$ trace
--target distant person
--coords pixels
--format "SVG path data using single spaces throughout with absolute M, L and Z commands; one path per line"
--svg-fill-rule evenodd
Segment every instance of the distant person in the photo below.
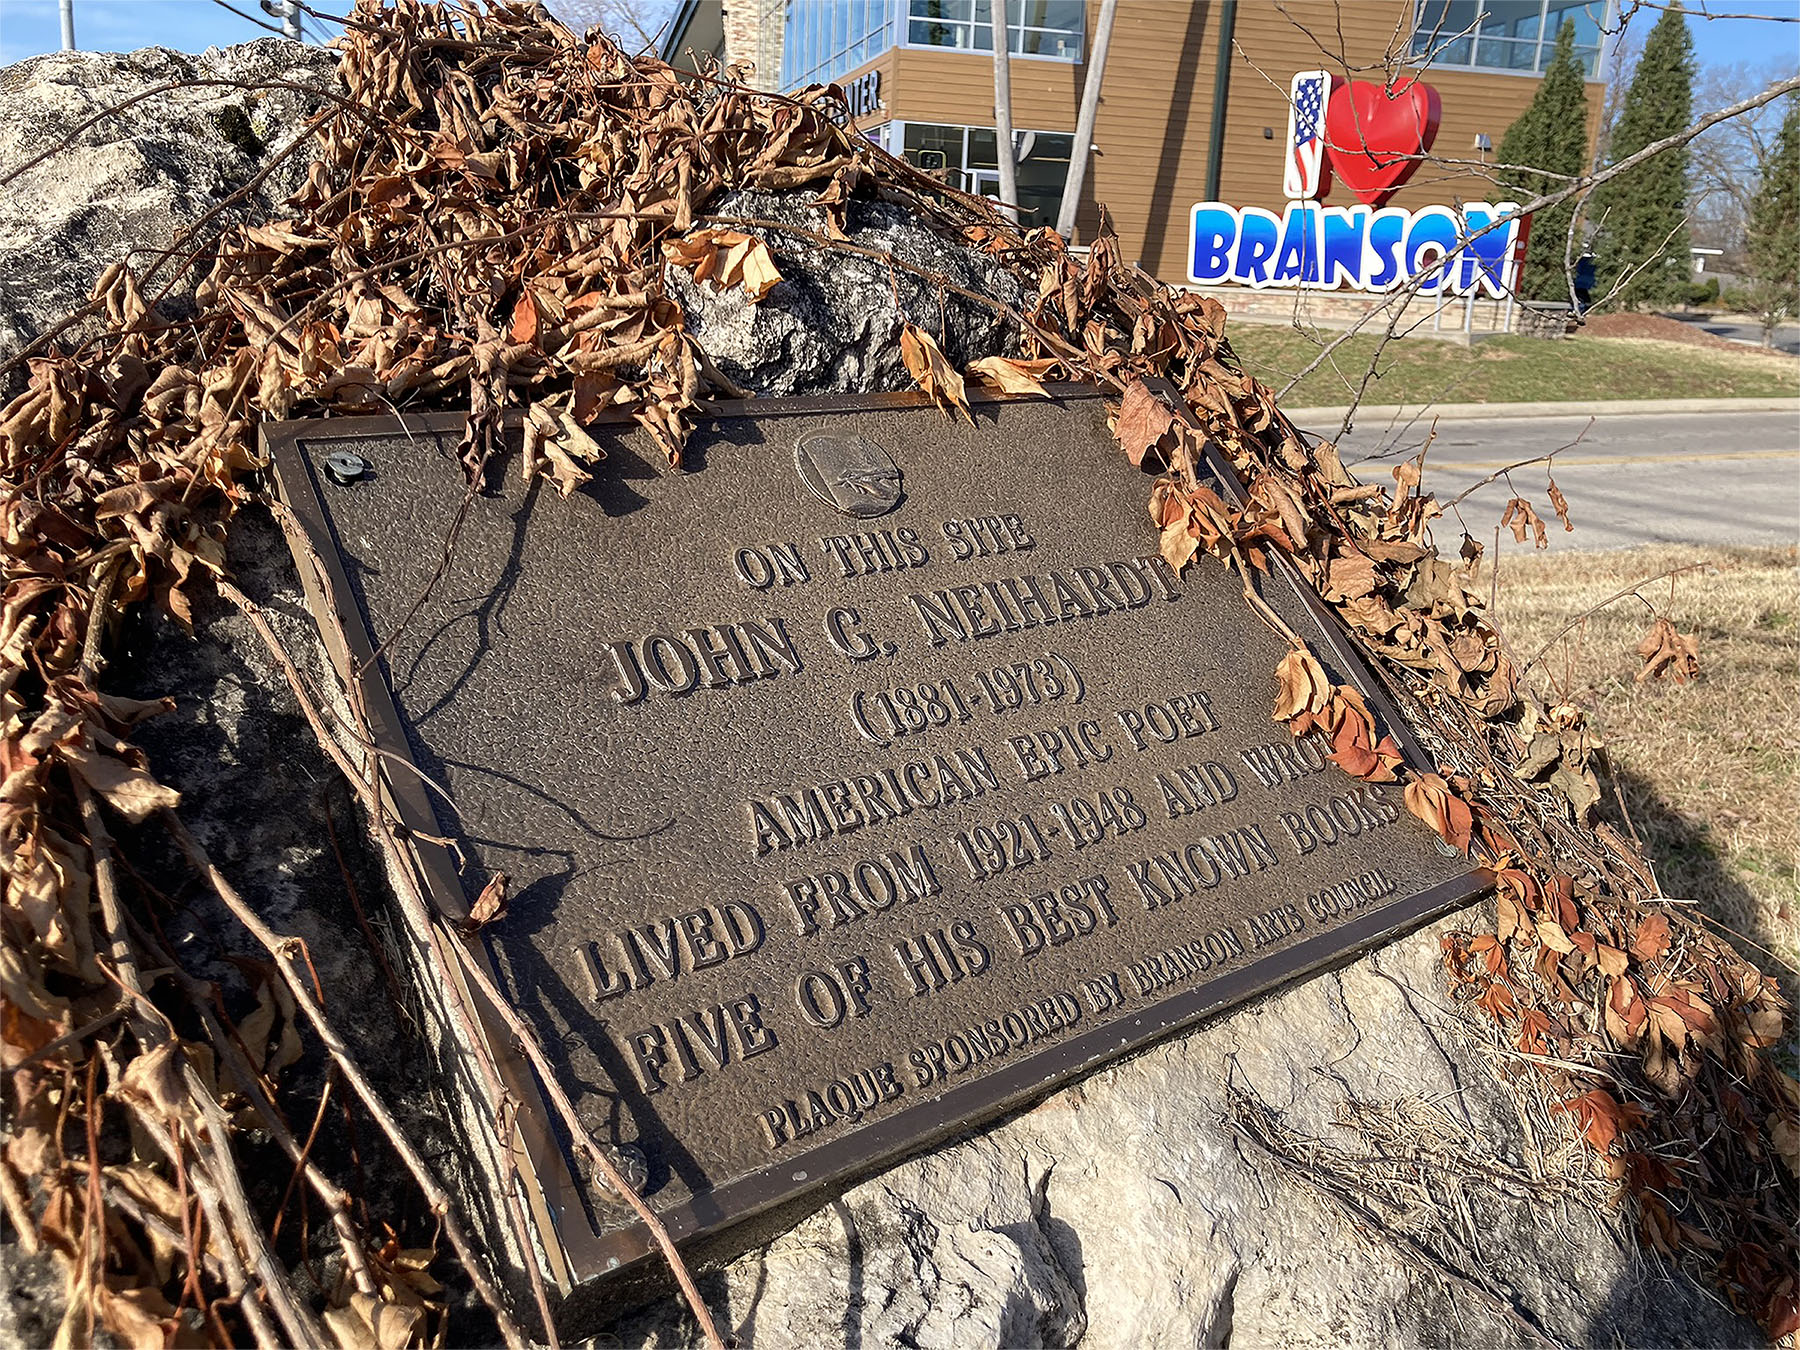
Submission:
M 1577 316 L 1582 316 L 1592 307 L 1592 291 L 1596 282 L 1596 270 L 1595 259 L 1591 253 L 1584 253 L 1576 260 L 1573 276 Z

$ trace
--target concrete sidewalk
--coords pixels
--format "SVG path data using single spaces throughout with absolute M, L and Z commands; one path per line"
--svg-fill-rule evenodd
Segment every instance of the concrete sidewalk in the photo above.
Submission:
M 1792 413 L 1800 418 L 1800 397 L 1794 398 L 1700 398 L 1547 402 L 1446 403 L 1427 405 L 1363 405 L 1355 410 L 1355 422 L 1367 428 L 1413 421 L 1457 421 L 1627 415 L 1760 413 Z M 1328 425 L 1341 423 L 1349 406 L 1311 408 L 1282 408 L 1288 418 L 1307 430 L 1318 431 Z

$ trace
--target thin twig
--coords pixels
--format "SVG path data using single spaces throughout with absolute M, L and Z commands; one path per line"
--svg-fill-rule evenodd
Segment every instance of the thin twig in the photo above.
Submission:
M 1423 1264 L 1447 1284 L 1477 1299 L 1527 1338 L 1531 1344 L 1551 1350 L 1561 1350 L 1560 1345 L 1539 1326 L 1502 1297 L 1451 1268 L 1447 1263 L 1413 1238 L 1392 1228 L 1367 1206 L 1326 1183 L 1263 1137 L 1261 1130 L 1251 1126 L 1256 1108 L 1241 1099 L 1234 1121 L 1237 1134 L 1282 1169 L 1343 1211 L 1358 1228 L 1374 1233 L 1398 1251 Z
M 665 1256 L 700 1327 L 703 1338 L 712 1350 L 723 1350 L 723 1344 L 706 1304 L 667 1230 L 636 1190 L 629 1184 L 587 1128 L 561 1085 L 560 1076 L 542 1049 L 536 1035 L 478 962 L 460 943 L 450 939 L 446 945 L 463 957 L 462 969 L 484 995 L 490 1011 L 505 1023 L 534 1067 L 541 1084 L 563 1122 L 608 1186 L 631 1206 Z
M 272 1137 L 295 1164 L 296 1174 L 301 1176 L 325 1206 L 338 1235 L 346 1265 L 359 1292 L 376 1296 L 379 1286 L 368 1263 L 361 1239 L 349 1214 L 350 1195 L 324 1175 L 308 1156 L 319 1125 L 315 1124 L 303 1149 L 263 1088 L 261 1080 L 235 1039 L 226 1034 L 209 1003 L 214 994 L 212 987 L 183 973 L 178 977 L 193 1006 L 208 1028 L 211 1044 L 218 1051 L 226 1069 L 257 1112 Z M 321 1097 L 320 1120 L 331 1092 L 331 1079 L 327 1074 Z
M 1520 670 L 1521 679 L 1550 649 L 1561 637 L 1586 620 L 1617 601 L 1633 596 L 1644 587 L 1656 581 L 1713 566 L 1710 561 L 1700 561 L 1671 568 L 1636 582 L 1616 592 L 1579 613 L 1556 630 Z
M 1575 440 L 1555 450 L 1521 460 L 1494 471 L 1475 483 L 1444 505 L 1444 509 L 1454 509 L 1475 492 L 1518 469 L 1537 463 L 1551 463 L 1557 455 L 1578 445 L 1598 419 L 1591 417 Z
M 286 1272 L 269 1249 L 261 1225 L 254 1216 L 230 1151 L 229 1124 L 222 1110 L 184 1056 L 182 1074 L 190 1097 L 198 1106 L 202 1117 L 204 1137 L 189 1126 L 188 1133 L 207 1155 L 207 1170 L 232 1221 L 228 1231 L 232 1242 L 242 1245 L 259 1290 L 265 1295 L 293 1346 L 323 1346 L 329 1342 L 323 1327 L 299 1301 Z
M 503 1340 L 515 1350 L 525 1350 L 527 1339 L 507 1308 L 501 1295 L 488 1278 L 452 1198 L 418 1152 L 315 999 L 306 980 L 302 978 L 289 950 L 291 939 L 280 936 L 267 926 L 213 863 L 207 853 L 172 809 L 161 814 L 178 846 L 224 904 L 270 953 L 295 999 L 338 1068 L 374 1118 L 423 1192 L 477 1292 L 496 1318 Z

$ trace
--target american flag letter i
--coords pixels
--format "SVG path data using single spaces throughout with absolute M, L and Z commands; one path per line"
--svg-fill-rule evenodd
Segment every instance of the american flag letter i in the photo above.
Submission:
M 1284 193 L 1289 200 L 1311 200 L 1319 194 L 1325 157 L 1324 132 L 1325 103 L 1330 89 L 1330 76 L 1324 69 L 1298 72 L 1291 84 L 1288 136 L 1289 154 L 1285 164 L 1283 181 Z

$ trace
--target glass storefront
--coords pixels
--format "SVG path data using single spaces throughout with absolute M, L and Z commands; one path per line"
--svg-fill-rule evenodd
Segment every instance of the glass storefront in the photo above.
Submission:
M 1011 0 L 1008 10 L 1010 49 L 1014 54 L 1047 56 L 1074 61 L 1081 59 L 1085 22 L 1084 0 Z M 965 50 L 993 51 L 993 15 L 989 0 L 908 0 L 909 18 L 907 40 L 910 45 L 948 47 Z
M 943 171 L 948 183 L 965 191 L 993 197 L 999 196 L 997 141 L 993 128 L 910 122 L 891 124 L 887 146 L 919 166 Z M 1014 133 L 1018 161 L 1016 169 L 1021 224 L 1027 227 L 1056 224 L 1073 144 L 1072 133 L 1020 131 Z
M 991 0 L 792 0 L 786 5 L 781 87 L 788 90 L 831 81 L 896 45 L 992 52 L 993 44 Z M 1008 0 L 1010 51 L 1021 56 L 1072 61 L 1081 60 L 1085 33 L 1084 0 Z
M 782 68 L 782 88 L 793 89 L 816 83 L 828 83 L 893 46 L 896 40 L 895 0 L 791 0 L 786 9 Z
M 1551 58 L 1557 36 L 1565 20 L 1573 20 L 1576 30 L 1575 56 L 1589 78 L 1596 74 L 1601 47 L 1602 28 L 1608 9 L 1607 0 L 1417 0 L 1410 53 L 1436 67 L 1463 67 L 1531 73 L 1544 71 Z

